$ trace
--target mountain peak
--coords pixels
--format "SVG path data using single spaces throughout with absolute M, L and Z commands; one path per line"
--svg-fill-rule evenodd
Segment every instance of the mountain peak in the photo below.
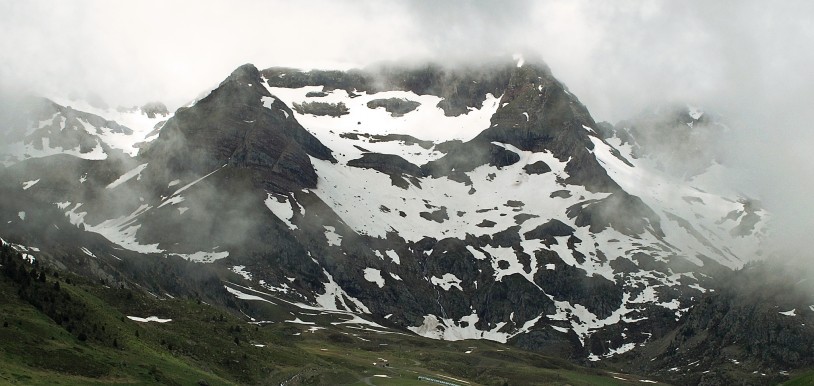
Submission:
M 250 63 L 246 63 L 238 67 L 227 77 L 226 81 L 244 81 L 251 82 L 255 80 L 260 79 L 260 72 L 255 65 Z

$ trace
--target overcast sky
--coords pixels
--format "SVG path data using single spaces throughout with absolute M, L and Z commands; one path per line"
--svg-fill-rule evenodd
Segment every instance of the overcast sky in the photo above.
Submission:
M 680 100 L 714 109 L 735 122 L 738 134 L 731 144 L 735 158 L 748 172 L 740 179 L 757 188 L 777 213 L 787 211 L 800 222 L 789 228 L 814 229 L 814 222 L 798 218 L 814 215 L 808 196 L 814 180 L 814 159 L 811 155 L 814 90 L 814 1 L 428 1 L 170 1 L 30 1 L 0 0 L 0 84 L 3 92 L 29 91 L 49 95 L 96 93 L 113 105 L 132 105 L 158 99 L 175 108 L 221 80 L 240 64 L 251 62 L 262 68 L 279 65 L 346 68 L 386 60 L 476 61 L 480 58 L 523 52 L 543 58 L 562 81 L 587 105 L 596 119 L 614 121 L 633 115 L 651 102 Z
M 383 60 L 468 60 L 524 52 L 541 56 L 559 77 L 585 102 L 598 119 L 617 120 L 638 111 L 645 102 L 666 98 L 687 99 L 701 103 L 720 103 L 723 99 L 770 98 L 762 93 L 809 93 L 814 76 L 810 70 L 814 32 L 814 2 L 714 1 L 382 1 L 147 1 L 28 1 L 0 0 L 1 77 L 4 87 L 21 86 L 45 93 L 94 92 L 113 103 L 135 104 L 156 98 L 177 106 L 219 81 L 240 64 L 251 62 L 262 68 L 277 65 L 332 67 L 360 66 Z

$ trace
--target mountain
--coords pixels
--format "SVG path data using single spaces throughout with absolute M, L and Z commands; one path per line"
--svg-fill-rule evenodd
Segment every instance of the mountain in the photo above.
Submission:
M 696 108 L 668 107 L 613 125 L 595 121 L 582 103 L 541 62 L 523 61 L 452 68 L 436 65 L 409 67 L 388 64 L 345 72 L 240 66 L 207 96 L 166 116 L 145 113 L 146 120 L 167 120 L 150 128 L 130 129 L 100 115 L 80 112 L 44 99 L 14 127 L 25 147 L 38 143 L 58 154 L 40 157 L 18 151 L 1 171 L 0 236 L 28 255 L 66 269 L 157 294 L 194 297 L 226 308 L 253 321 L 319 323 L 327 316 L 350 318 L 345 323 L 365 330 L 396 331 L 445 340 L 483 339 L 590 363 L 645 349 L 687 323 L 722 278 L 760 256 L 769 216 L 756 199 L 734 191 L 721 182 L 728 170 L 709 145 L 727 130 L 723 123 Z M 687 145 L 679 150 L 661 144 L 661 134 Z M 294 308 L 283 316 L 267 304 L 287 304 Z M 84 156 L 95 143 L 106 156 Z M 130 142 L 112 145 L 113 132 Z

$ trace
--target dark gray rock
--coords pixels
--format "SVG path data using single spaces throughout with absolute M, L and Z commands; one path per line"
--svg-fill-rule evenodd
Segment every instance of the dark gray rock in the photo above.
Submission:
M 269 94 L 262 85 L 259 71 L 253 65 L 244 65 L 236 70 L 205 98 L 199 101 L 192 107 L 181 109 L 163 127 L 158 138 L 139 155 L 144 159 L 151 161 L 147 174 L 152 176 L 158 184 L 165 186 L 171 180 L 186 176 L 203 176 L 225 165 L 248 170 L 255 185 L 280 193 L 316 186 L 317 177 L 308 156 L 335 162 L 330 150 L 306 130 L 293 118 L 293 114 L 287 106 Z M 262 97 L 273 98 L 272 108 L 265 108 L 262 101 Z
M 397 98 L 390 98 L 386 99 L 375 99 L 368 102 L 366 107 L 373 109 L 382 107 L 394 117 L 400 117 L 414 110 L 421 105 L 419 102 Z

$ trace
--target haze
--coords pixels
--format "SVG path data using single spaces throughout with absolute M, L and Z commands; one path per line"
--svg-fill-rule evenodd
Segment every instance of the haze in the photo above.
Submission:
M 451 64 L 519 53 L 544 59 L 556 75 L 586 104 L 596 119 L 614 122 L 632 115 L 651 104 L 679 100 L 722 113 L 732 124 L 729 161 L 741 167 L 733 182 L 762 200 L 776 216 L 781 243 L 798 253 L 814 223 L 809 217 L 814 211 L 809 196 L 814 175 L 811 149 L 814 139 L 809 126 L 814 120 L 814 73 L 809 69 L 814 55 L 814 3 L 806 1 L 765 2 L 757 1 L 504 1 L 498 2 L 476 1 L 325 1 L 293 2 L 271 1 L 60 1 L 24 1 L 0 0 L 0 89 L 4 94 L 28 92 L 50 96 L 99 96 L 111 105 L 135 105 L 158 99 L 175 109 L 219 82 L 238 65 L 249 62 L 261 68 L 276 66 L 347 68 L 383 61 L 433 61 Z

